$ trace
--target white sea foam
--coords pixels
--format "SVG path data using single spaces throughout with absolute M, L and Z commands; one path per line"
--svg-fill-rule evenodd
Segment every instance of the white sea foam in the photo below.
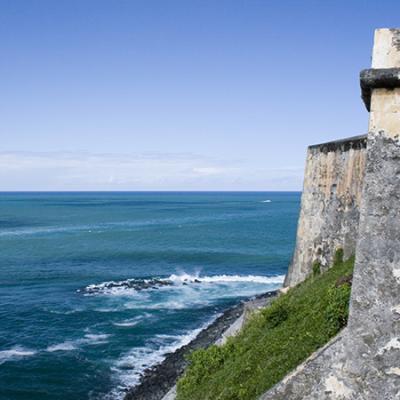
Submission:
M 144 313 L 144 314 L 130 319 L 126 319 L 122 321 L 113 322 L 113 325 L 120 327 L 132 327 L 137 325 L 143 321 L 144 319 L 148 319 L 153 317 L 152 315 L 148 313 Z
M 71 351 L 77 349 L 77 342 L 69 341 L 67 341 L 65 342 L 53 345 L 47 347 L 46 351 L 48 352 L 65 351 Z
M 60 343 L 48 346 L 46 349 L 47 352 L 66 351 L 72 351 L 77 349 L 83 345 L 91 345 L 104 344 L 108 342 L 110 335 L 106 334 L 96 334 L 86 333 L 83 338 L 76 339 L 74 340 L 70 340 Z
M 84 310 L 83 308 L 80 308 L 68 310 L 62 311 L 64 310 L 53 310 L 46 308 L 43 309 L 48 312 L 53 314 L 64 315 L 69 315 L 81 312 L 85 311 Z
M 99 344 L 106 343 L 108 338 L 111 336 L 108 334 L 85 334 L 85 338 L 80 341 L 83 343 L 92 345 L 93 344 Z
M 102 307 L 98 308 L 95 308 L 94 311 L 104 313 L 114 312 L 118 312 L 121 311 L 121 307 Z
M 140 321 L 130 320 L 124 320 L 126 321 L 118 322 L 114 322 L 113 325 L 120 327 L 133 327 L 139 324 Z
M 87 295 L 98 295 L 125 296 L 136 296 L 142 300 L 147 295 L 143 292 L 155 289 L 173 289 L 176 285 L 205 283 L 226 284 L 246 283 L 261 284 L 282 284 L 284 279 L 284 275 L 268 276 L 246 275 L 228 275 L 202 276 L 195 274 L 181 273 L 183 274 L 173 274 L 166 278 L 140 279 L 129 279 L 122 281 L 108 281 L 97 284 L 92 284 L 87 286 L 82 291 Z
M 172 310 L 178 310 L 193 307 L 195 302 L 191 299 L 187 298 L 186 299 L 182 297 L 182 299 L 178 300 L 166 300 L 161 302 L 147 303 L 129 302 L 124 305 L 128 309 L 133 309 L 154 310 L 161 310 L 165 309 Z M 209 302 L 202 302 L 203 304 L 207 304 Z
M 261 201 L 261 203 L 271 203 L 272 201 L 268 199 L 266 200 Z
M 35 355 L 37 351 L 19 346 L 18 345 L 11 348 L 12 349 L 4 350 L 0 351 L 0 365 L 8 361 L 13 361 L 27 357 Z
M 164 285 L 168 285 L 168 283 L 163 280 L 157 279 L 125 279 L 127 280 L 115 281 L 108 281 L 97 284 L 91 284 L 87 286 L 83 289 L 78 289 L 77 292 L 84 292 L 84 296 L 101 295 L 126 296 L 131 296 L 136 295 L 144 290 L 154 289 Z
M 43 227 L 38 227 L 26 228 L 10 230 L 4 230 L 0 232 L 1 237 L 13 236 L 36 235 L 59 233 L 67 233 L 79 231 L 88 231 L 91 225 L 85 225 L 81 226 L 75 225 L 70 226 L 65 226 Z
M 145 370 L 162 362 L 167 354 L 173 352 L 189 343 L 196 338 L 199 333 L 213 322 L 219 316 L 217 316 L 199 328 L 182 335 L 158 335 L 147 343 L 146 346 L 134 348 L 128 353 L 119 359 L 112 369 L 117 375 L 121 389 L 131 387 L 138 384 L 142 375 Z M 114 393 L 117 399 L 119 394 Z
M 237 283 L 242 282 L 264 284 L 279 284 L 283 283 L 285 275 L 269 276 L 265 276 L 247 275 L 243 276 L 239 275 L 226 275 L 206 276 L 192 275 L 184 273 L 179 275 L 172 274 L 167 280 L 174 282 L 181 283 L 200 283 L 204 282 L 209 283 Z
M 84 296 L 104 295 L 113 296 L 118 297 L 116 296 L 124 297 L 128 296 L 131 297 L 135 296 L 139 293 L 134 289 L 132 288 L 120 287 L 116 287 L 114 288 L 110 288 L 100 289 L 95 293 L 85 293 Z
M 147 281 L 157 286 L 157 290 L 147 285 L 145 289 L 136 290 L 131 288 L 127 290 L 122 287 L 118 287 L 116 292 L 102 283 L 97 285 L 95 295 L 100 295 L 110 299 L 102 306 L 94 309 L 99 312 L 120 312 L 126 310 L 176 310 L 209 306 L 225 298 L 250 297 L 262 292 L 273 290 L 282 285 L 285 275 L 266 276 L 258 275 L 227 275 L 203 276 L 198 273 L 196 274 L 181 273 L 172 275 L 166 278 L 155 278 Z M 137 325 L 137 320 L 113 321 L 114 326 L 125 327 L 132 327 Z M 115 297 L 121 297 L 122 293 L 129 300 L 116 303 Z M 134 283 L 140 285 L 146 280 L 138 279 Z M 105 292 L 98 288 L 106 287 Z M 89 286 L 93 288 L 94 284 Z

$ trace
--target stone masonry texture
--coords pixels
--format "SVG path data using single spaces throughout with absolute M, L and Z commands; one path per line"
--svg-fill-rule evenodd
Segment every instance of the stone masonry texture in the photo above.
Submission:
M 400 399 L 400 202 L 400 144 L 398 139 L 389 137 L 383 132 L 369 134 L 367 147 L 368 151 L 360 214 L 359 233 L 348 326 L 324 348 L 319 351 L 273 388 L 262 396 L 259 400 L 295 400 L 299 399 L 320 400 L 393 400 Z
M 298 225 L 295 252 L 285 282 L 285 286 L 293 286 L 304 280 L 312 271 L 312 266 L 315 261 L 319 262 L 323 270 L 331 266 L 335 252 L 339 248 L 344 249 L 344 256 L 348 257 L 355 254 L 356 240 L 357 240 L 361 194 L 365 168 L 367 135 L 308 147 L 300 215 Z

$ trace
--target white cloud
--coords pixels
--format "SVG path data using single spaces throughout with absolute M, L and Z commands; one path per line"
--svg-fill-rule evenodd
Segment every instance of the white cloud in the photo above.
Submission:
M 297 190 L 301 188 L 303 168 L 269 169 L 263 168 L 244 161 L 217 160 L 196 154 L 176 153 L 107 154 L 83 152 L 50 152 L 46 153 L 24 152 L 2 152 L 0 156 L 0 190 L 156 190 Z

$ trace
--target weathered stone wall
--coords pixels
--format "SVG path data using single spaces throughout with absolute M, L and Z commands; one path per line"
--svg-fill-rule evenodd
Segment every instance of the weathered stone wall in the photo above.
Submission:
M 372 69 L 361 73 L 361 83 L 363 99 L 370 114 L 365 173 L 362 192 L 355 264 L 348 325 L 339 335 L 268 392 L 261 396 L 261 400 L 400 400 L 400 29 L 378 29 L 375 34 Z
M 400 400 L 400 160 L 400 142 L 381 133 L 371 132 L 368 139 L 368 157 L 362 198 L 361 213 L 349 319 L 348 325 L 340 335 L 263 396 L 260 400 L 346 400 Z
M 336 249 L 343 248 L 345 257 L 354 255 L 358 229 L 362 185 L 364 176 L 366 156 L 366 135 L 308 147 L 300 215 L 297 232 L 296 246 L 292 262 L 285 280 L 285 286 L 293 286 L 302 281 L 312 272 L 313 261 L 319 261 L 323 270 L 330 266 Z

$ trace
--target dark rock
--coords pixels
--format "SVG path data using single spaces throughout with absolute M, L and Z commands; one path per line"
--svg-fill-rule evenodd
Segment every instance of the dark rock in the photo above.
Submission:
M 353 274 L 349 274 L 351 275 L 339 277 L 335 283 L 335 286 L 338 287 L 342 286 L 346 284 L 350 285 L 351 286 L 352 284 Z

